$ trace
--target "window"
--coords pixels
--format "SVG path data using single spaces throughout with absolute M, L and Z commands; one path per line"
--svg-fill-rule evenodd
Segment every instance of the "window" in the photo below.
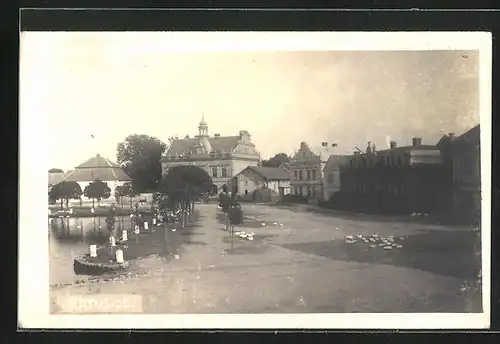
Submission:
M 299 180 L 302 180 L 303 179 L 303 175 L 302 171 L 299 171 Z
M 217 167 L 212 167 L 212 176 L 213 178 L 217 178 L 218 174 L 217 175 L 218 170 L 217 172 Z
M 335 174 L 331 173 L 327 175 L 327 180 L 328 184 L 334 184 L 334 175 Z
M 222 177 L 227 177 L 227 167 L 222 167 L 221 173 L 222 175 Z
M 295 179 L 296 180 L 298 180 L 298 171 L 294 171 Z
M 312 171 L 312 179 L 315 180 L 316 180 L 316 170 L 312 170 L 311 173 Z
M 309 187 L 307 189 L 307 194 L 310 198 L 312 195 L 312 189 L 313 188 Z
M 248 186 L 248 180 L 245 180 L 244 182 L 244 186 Z
M 307 180 L 310 180 L 311 178 L 311 171 L 307 170 Z

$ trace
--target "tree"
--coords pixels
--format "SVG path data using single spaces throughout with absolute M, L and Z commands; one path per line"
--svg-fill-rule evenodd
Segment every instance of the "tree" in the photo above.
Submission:
M 92 200 L 92 206 L 94 209 L 94 200 L 97 200 L 99 206 L 100 199 L 108 199 L 111 195 L 111 190 L 108 186 L 107 183 L 97 179 L 86 186 L 84 190 L 84 194 L 87 198 L 91 198 Z
M 262 167 L 278 167 L 282 165 L 283 163 L 288 162 L 290 161 L 290 157 L 285 153 L 278 153 L 272 157 L 268 160 L 263 160 L 262 163 Z
M 131 177 L 134 188 L 138 193 L 143 192 L 151 192 L 156 190 L 162 174 L 161 165 L 161 159 L 166 147 L 165 143 L 154 137 L 143 135 L 134 134 L 127 137 L 117 145 L 117 161 L 122 167 L 125 172 Z
M 69 199 L 79 199 L 82 194 L 81 186 L 77 182 L 67 181 L 63 181 L 52 186 L 49 193 L 49 197 L 52 199 L 61 201 L 61 209 L 63 209 L 63 200 L 67 201 L 66 202 L 66 207 L 68 207 Z
M 119 198 L 119 200 L 122 206 L 123 206 L 123 197 L 129 197 L 130 199 L 130 205 L 132 209 L 132 197 L 136 195 L 137 194 L 134 190 L 132 186 L 132 183 L 128 182 L 118 186 L 115 189 L 115 197 L 117 197 L 117 202 Z
M 210 191 L 212 184 L 212 179 L 206 171 L 196 166 L 177 166 L 170 169 L 168 173 L 160 180 L 158 187 L 158 191 L 164 196 L 168 198 L 168 202 L 164 203 L 173 208 L 180 206 L 182 212 L 181 221 L 182 228 L 183 226 L 184 228 L 187 217 L 187 211 L 194 208 L 194 201 Z

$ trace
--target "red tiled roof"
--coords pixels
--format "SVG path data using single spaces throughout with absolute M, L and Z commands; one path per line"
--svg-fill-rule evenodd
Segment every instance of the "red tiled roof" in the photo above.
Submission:
M 290 172 L 287 170 L 283 168 L 266 167 L 262 167 L 248 166 L 246 169 L 254 171 L 254 172 L 259 174 L 268 180 L 285 180 L 290 179 Z

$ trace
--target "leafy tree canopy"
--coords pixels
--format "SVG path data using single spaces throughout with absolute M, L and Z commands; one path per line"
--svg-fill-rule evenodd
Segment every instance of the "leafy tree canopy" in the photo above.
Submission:
M 84 190 L 84 195 L 89 198 L 100 200 L 103 199 L 107 199 L 109 198 L 111 194 L 111 190 L 108 186 L 107 183 L 100 180 L 95 180 L 95 181 L 86 186 Z
M 57 199 L 63 199 L 67 200 L 72 199 L 78 199 L 82 195 L 82 191 L 80 186 L 77 182 L 67 181 L 63 181 L 51 187 L 50 194 L 50 198 Z
M 209 192 L 212 185 L 212 179 L 206 171 L 196 166 L 177 166 L 171 168 L 167 174 L 163 176 L 159 183 L 158 191 L 169 198 L 171 201 L 180 202 L 188 202 L 196 199 Z
M 158 139 L 147 135 L 143 135 L 134 134 L 127 137 L 117 145 L 117 162 L 121 165 L 123 169 L 132 179 L 133 187 L 137 193 L 157 190 L 156 189 L 161 176 L 161 159 L 166 147 L 165 143 Z
M 128 182 L 118 186 L 115 189 L 115 194 L 117 194 L 119 196 L 131 197 L 136 195 L 136 194 L 132 186 L 132 183 Z
M 278 153 L 272 157 L 268 160 L 263 160 L 262 162 L 262 166 L 265 167 L 278 167 L 282 165 L 283 163 L 288 162 L 290 161 L 290 157 L 285 153 Z

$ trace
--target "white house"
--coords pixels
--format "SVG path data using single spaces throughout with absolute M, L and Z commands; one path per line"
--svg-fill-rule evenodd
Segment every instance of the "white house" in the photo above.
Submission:
M 233 178 L 232 191 L 238 195 L 245 196 L 251 194 L 256 190 L 261 188 L 266 187 L 274 193 L 280 195 L 285 195 L 290 193 L 290 172 L 283 168 L 262 167 L 248 166 L 239 173 Z
M 340 170 L 340 166 L 347 161 L 347 156 L 337 155 L 330 155 L 324 167 L 322 172 L 323 176 L 323 197 L 325 201 L 328 201 L 334 193 L 339 192 L 341 187 Z
M 127 182 L 131 181 L 131 179 L 123 170 L 121 166 L 97 154 L 96 156 L 91 158 L 75 168 L 75 169 L 67 173 L 64 177 L 64 181 L 73 181 L 78 183 L 84 192 L 85 187 L 97 179 L 107 183 L 108 186 L 111 190 L 111 195 L 110 199 L 114 199 L 114 192 L 117 186 L 125 184 Z

